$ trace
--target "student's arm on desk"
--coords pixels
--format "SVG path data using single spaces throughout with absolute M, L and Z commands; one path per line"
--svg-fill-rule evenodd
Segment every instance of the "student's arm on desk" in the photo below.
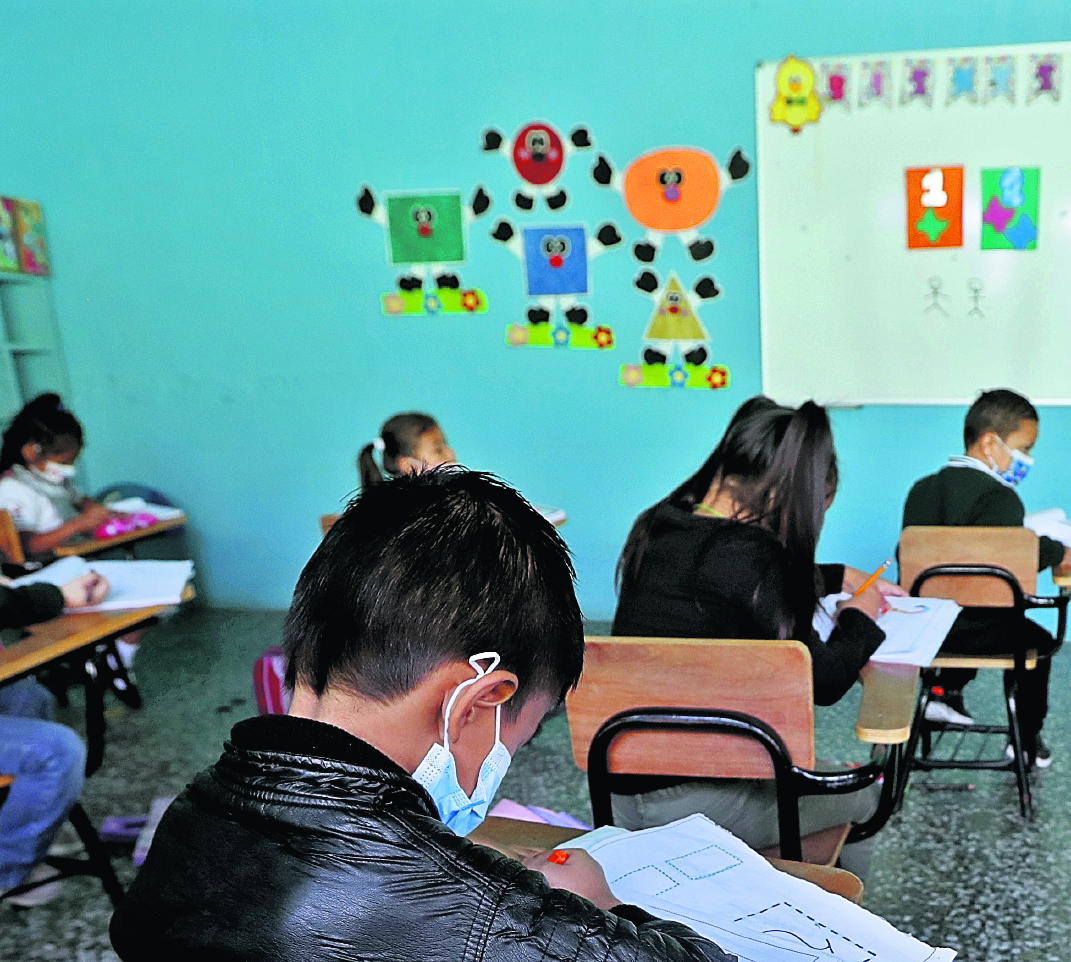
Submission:
M 93 502 L 90 507 L 71 520 L 50 531 L 41 533 L 21 532 L 25 551 L 30 556 L 46 554 L 77 535 L 91 533 L 111 516 L 107 509 Z

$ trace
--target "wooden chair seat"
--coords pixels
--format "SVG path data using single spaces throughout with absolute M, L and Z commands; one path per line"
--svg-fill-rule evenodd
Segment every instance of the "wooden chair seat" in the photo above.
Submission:
M 1014 646 L 1017 639 L 1009 638 L 1009 650 L 992 654 L 939 654 L 924 675 L 908 750 L 908 766 L 924 769 L 1002 769 L 1015 771 L 1022 816 L 1032 816 L 1032 797 L 1023 755 L 1018 718 L 1017 692 L 1021 677 L 1038 666 L 1038 651 Z M 911 526 L 902 530 L 899 549 L 901 585 L 915 596 L 947 598 L 966 608 L 1012 609 L 1024 617 L 1027 608 L 1054 608 L 1058 611 L 1057 647 L 1061 644 L 1066 624 L 1068 597 L 1037 597 L 1036 592 L 1039 552 L 1038 537 L 1032 530 L 1020 527 Z M 1001 755 L 997 758 L 938 758 L 931 755 L 931 733 L 960 728 L 927 721 L 925 715 L 935 670 L 944 668 L 1001 670 L 1012 674 L 1005 696 L 1007 725 L 975 724 L 966 729 L 967 736 L 1002 734 L 1015 749 L 1010 760 Z
M 322 536 L 327 534 L 328 531 L 339 518 L 340 514 L 325 514 L 320 516 L 319 522 Z
M 778 786 L 780 814 L 780 844 L 762 853 L 825 865 L 834 864 L 852 826 L 838 824 L 800 840 L 797 796 L 829 790 L 825 779 L 838 779 L 843 791 L 873 783 L 882 769 L 880 762 L 848 773 L 815 773 L 811 655 L 805 646 L 795 641 L 587 637 L 584 676 L 566 701 L 575 764 L 588 773 L 595 825 L 613 823 L 609 800 L 614 775 L 670 776 L 691 779 L 775 779 Z M 763 725 L 780 744 L 785 757 L 779 762 L 763 740 L 745 733 L 744 728 Z M 715 727 L 742 719 L 742 728 L 728 733 Z M 696 716 L 694 724 L 676 718 L 677 713 Z M 790 810 L 784 808 L 783 792 L 791 795 Z

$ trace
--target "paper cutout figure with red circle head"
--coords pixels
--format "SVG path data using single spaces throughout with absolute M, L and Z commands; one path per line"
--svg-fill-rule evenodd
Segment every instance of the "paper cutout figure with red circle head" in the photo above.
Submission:
M 568 198 L 566 192 L 557 186 L 557 179 L 563 170 L 567 159 L 574 150 L 589 148 L 592 144 L 586 127 L 576 127 L 565 141 L 552 126 L 542 121 L 534 121 L 523 126 L 508 145 L 501 133 L 492 127 L 484 130 L 482 148 L 484 152 L 496 152 L 509 156 L 518 175 L 532 190 L 521 188 L 514 193 L 514 203 L 520 210 L 532 210 L 535 204 L 535 195 L 542 196 L 549 209 L 558 210 L 565 206 Z

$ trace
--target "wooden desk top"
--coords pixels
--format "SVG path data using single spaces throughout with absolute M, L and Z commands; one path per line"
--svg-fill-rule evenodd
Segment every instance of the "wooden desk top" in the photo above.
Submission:
M 916 666 L 875 662 L 869 662 L 862 671 L 863 691 L 856 722 L 856 737 L 861 741 L 872 744 L 905 744 L 909 737 L 916 702 L 919 670 Z
M 99 539 L 90 537 L 78 538 L 54 549 L 54 554 L 60 557 L 89 555 L 156 535 L 165 531 L 184 526 L 189 519 L 183 514 L 181 517 L 157 522 L 149 527 L 142 528 L 109 538 Z
M 585 833 L 580 830 L 532 822 L 490 816 L 467 837 L 472 841 L 492 848 L 514 858 L 528 856 L 557 847 Z M 776 868 L 788 874 L 811 882 L 826 890 L 860 904 L 864 887 L 857 877 L 845 870 L 770 858 L 769 862 Z
M 1052 568 L 1052 578 L 1055 585 L 1060 588 L 1064 588 L 1071 587 L 1071 567 L 1067 567 L 1059 565 Z
M 28 628 L 26 637 L 0 649 L 0 682 L 19 676 L 86 646 L 132 629 L 158 616 L 173 606 L 159 605 L 127 610 L 88 612 L 71 612 Z M 183 601 L 194 597 L 194 589 L 188 585 L 183 594 Z

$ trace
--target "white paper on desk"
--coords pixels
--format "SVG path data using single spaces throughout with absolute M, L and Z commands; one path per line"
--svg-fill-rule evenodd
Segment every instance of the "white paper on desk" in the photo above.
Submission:
M 540 504 L 534 504 L 532 505 L 543 518 L 552 524 L 559 524 L 566 521 L 566 513 L 563 509 Z
M 894 928 L 891 924 L 840 896 L 829 893 L 811 883 L 782 873 L 728 832 L 701 815 L 693 815 L 667 825 L 631 833 L 616 828 L 600 829 L 569 842 L 567 846 L 586 849 L 602 867 L 613 895 L 659 917 L 681 921 L 745 962 L 945 962 L 956 958 L 954 949 L 934 948 Z
M 1071 526 L 1063 509 L 1055 508 L 1027 514 L 1024 519 L 1024 526 L 1040 536 L 1046 536 L 1066 546 L 1071 546 Z
M 961 609 L 956 603 L 945 599 L 890 596 L 885 599 L 891 609 L 879 617 L 876 623 L 887 636 L 872 657 L 875 661 L 927 667 L 931 664 Z M 837 603 L 850 597 L 847 592 L 821 597 L 812 624 L 822 640 L 826 642 L 832 632 Z
M 91 571 L 102 575 L 109 583 L 109 591 L 103 602 L 95 606 L 77 609 L 81 611 L 103 611 L 175 604 L 180 603 L 182 593 L 193 572 L 193 561 L 87 561 L 79 556 L 63 558 L 44 568 L 12 581 L 12 587 L 44 582 L 60 586 L 76 577 Z
M 152 515 L 159 521 L 171 520 L 182 517 L 184 513 L 181 509 L 146 502 L 142 497 L 130 497 L 105 504 L 108 510 L 124 514 L 145 513 Z

